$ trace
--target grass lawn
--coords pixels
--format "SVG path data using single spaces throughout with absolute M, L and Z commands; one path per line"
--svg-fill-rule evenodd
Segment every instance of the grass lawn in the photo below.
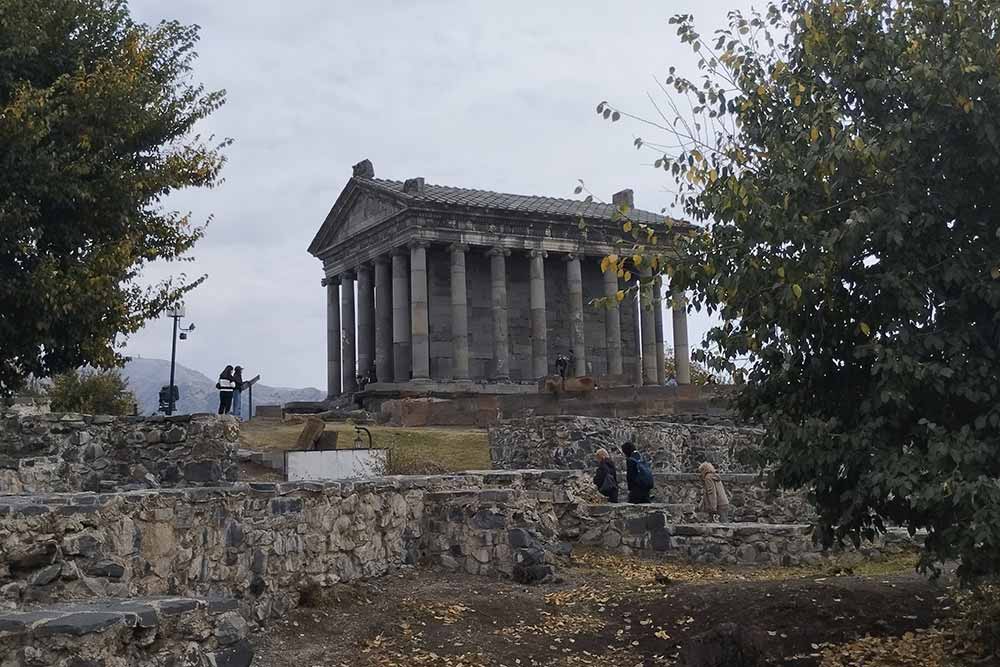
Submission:
M 372 434 L 374 447 L 391 449 L 392 472 L 401 474 L 452 471 L 490 468 L 487 434 L 484 429 L 437 427 L 421 428 L 366 425 Z M 241 442 L 243 447 L 259 451 L 292 449 L 304 426 L 305 420 L 280 422 L 258 420 L 241 424 Z M 338 448 L 348 448 L 353 445 L 355 433 L 353 424 L 326 422 L 325 431 L 338 431 Z M 362 435 L 366 445 L 368 439 Z

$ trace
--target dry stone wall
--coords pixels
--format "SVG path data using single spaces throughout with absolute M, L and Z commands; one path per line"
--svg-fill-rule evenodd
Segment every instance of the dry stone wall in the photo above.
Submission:
M 89 493 L 0 497 L 0 603 L 11 608 L 70 599 L 117 598 L 158 595 L 231 595 L 237 597 L 246 618 L 262 621 L 297 604 L 301 591 L 383 574 L 399 566 L 418 563 L 426 546 L 425 508 L 436 504 L 433 493 L 490 487 L 522 496 L 526 491 L 553 503 L 575 503 L 572 490 L 589 481 L 573 471 L 527 471 L 419 477 L 381 478 L 373 481 L 335 483 L 241 484 L 228 488 L 163 489 L 109 494 Z M 500 507 L 505 501 L 486 497 L 481 502 Z M 517 520 L 532 523 L 526 514 Z M 471 552 L 471 543 L 459 547 Z
M 170 597 L 132 600 L 58 604 L 21 612 L 0 613 L 0 664 L 4 667 L 249 667 L 254 654 L 247 637 L 248 625 L 236 611 L 233 601 Z
M 710 461 L 721 471 L 732 473 L 751 473 L 755 471 L 740 460 L 739 452 L 753 448 L 761 431 L 749 428 L 672 422 L 665 418 L 609 418 L 566 416 L 546 416 L 505 421 L 491 428 L 489 434 L 491 459 L 494 467 L 500 469 L 539 468 L 570 469 L 589 469 L 593 467 L 593 454 L 599 448 L 605 448 L 616 457 L 620 468 L 624 465 L 618 448 L 626 441 L 632 441 L 651 464 L 655 472 L 693 473 L 701 462 Z
M 238 475 L 238 422 L 231 416 L 193 415 L 141 417 L 92 416 L 68 413 L 25 415 L 11 411 L 0 415 L 0 494 L 13 494 L 121 490 L 162 487 L 218 486 L 234 482 Z
M 820 562 L 830 556 L 853 552 L 860 558 L 878 558 L 916 547 L 920 540 L 911 538 L 905 530 L 892 529 L 873 542 L 865 543 L 857 550 L 850 547 L 827 551 L 814 540 L 812 526 L 804 524 L 737 523 L 733 524 L 689 523 L 680 513 L 684 509 L 668 505 L 582 505 L 560 515 L 560 536 L 566 540 L 623 552 L 654 552 L 683 561 L 714 565 L 770 565 L 793 566 Z
M 730 515 L 731 521 L 740 522 L 784 524 L 808 523 L 816 518 L 815 510 L 808 500 L 804 491 L 771 490 L 760 476 L 749 474 L 721 474 L 722 480 L 731 504 Z M 700 475 L 688 473 L 659 473 L 654 475 L 657 484 L 653 494 L 656 502 L 688 507 L 693 511 L 701 503 L 704 491 Z

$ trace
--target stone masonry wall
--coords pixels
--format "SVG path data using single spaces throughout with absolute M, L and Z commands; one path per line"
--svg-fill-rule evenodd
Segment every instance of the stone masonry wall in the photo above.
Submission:
M 754 471 L 737 459 L 741 450 L 753 448 L 760 431 L 750 428 L 671 423 L 665 419 L 647 418 L 611 418 L 564 416 L 547 416 L 504 421 L 490 428 L 489 437 L 491 459 L 494 467 L 500 469 L 539 468 L 572 469 L 592 469 L 594 452 L 603 446 L 615 457 L 620 470 L 624 470 L 619 448 L 627 439 L 633 442 L 656 472 L 694 472 L 702 461 L 712 462 L 720 472 L 749 473 Z
M 9 612 L 0 614 L 0 663 L 5 667 L 132 667 L 249 667 L 253 654 L 247 635 L 248 625 L 234 610 L 236 604 L 229 601 L 171 597 L 89 603 L 67 603 L 37 608 L 27 612 Z
M 573 489 L 589 481 L 575 472 L 524 471 L 420 477 L 381 478 L 373 481 L 336 483 L 242 484 L 227 488 L 162 489 L 109 494 L 89 493 L 0 497 L 0 603 L 11 607 L 71 599 L 168 595 L 230 595 L 238 598 L 245 618 L 263 620 L 296 605 L 303 590 L 384 574 L 397 566 L 417 563 L 426 544 L 424 516 L 428 493 L 488 488 L 537 493 L 552 503 L 574 503 Z
M 237 480 L 238 422 L 231 416 L 197 415 L 138 417 L 93 416 L 68 413 L 25 415 L 8 412 L 0 415 L 0 494 L 63 492 L 227 484 Z
M 721 474 L 721 478 L 731 504 L 730 520 L 737 522 L 755 522 L 775 524 L 794 524 L 810 522 L 816 518 L 815 511 L 804 491 L 771 490 L 758 475 L 744 474 Z M 695 508 L 701 503 L 703 496 L 703 486 L 699 475 L 687 473 L 655 473 L 656 485 L 654 497 L 655 502 Z

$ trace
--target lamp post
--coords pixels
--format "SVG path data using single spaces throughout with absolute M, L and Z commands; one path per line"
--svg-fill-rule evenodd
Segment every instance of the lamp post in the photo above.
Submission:
M 178 335 L 178 331 L 180 331 L 180 340 L 187 340 L 187 334 L 195 330 L 195 326 L 193 323 L 186 327 L 179 327 L 179 320 L 185 316 L 185 309 L 183 304 L 178 304 L 166 311 L 168 316 L 173 319 L 169 387 L 169 399 L 166 411 L 167 416 L 172 415 L 176 407 L 177 393 L 175 387 L 175 374 L 176 350 Z

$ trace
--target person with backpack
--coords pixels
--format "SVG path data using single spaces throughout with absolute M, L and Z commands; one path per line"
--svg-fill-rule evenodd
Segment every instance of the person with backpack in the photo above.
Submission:
M 227 365 L 220 375 L 216 387 L 219 391 L 220 400 L 218 414 L 229 414 L 231 410 L 233 394 L 235 387 L 235 383 L 233 379 L 233 365 Z
M 628 490 L 628 503 L 641 504 L 650 502 L 650 494 L 655 484 L 651 468 L 647 462 L 643 461 L 632 442 L 625 442 L 620 448 L 626 459 L 626 478 Z
M 597 463 L 597 470 L 594 477 L 594 483 L 600 494 L 607 498 L 610 503 L 618 503 L 619 488 L 616 467 L 608 451 L 604 448 L 600 448 L 595 452 L 595 456 Z

